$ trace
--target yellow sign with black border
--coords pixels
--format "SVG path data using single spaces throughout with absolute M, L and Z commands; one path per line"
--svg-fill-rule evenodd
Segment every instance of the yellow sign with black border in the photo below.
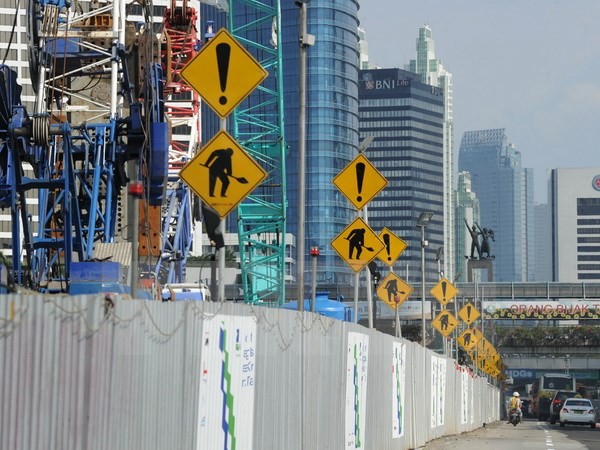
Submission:
M 220 117 L 225 118 L 267 77 L 268 73 L 254 57 L 223 27 L 215 35 L 183 68 L 180 73 L 182 77 Z
M 406 242 L 396 235 L 386 227 L 379 233 L 380 239 L 384 242 L 385 246 L 383 250 L 378 253 L 377 258 L 387 265 L 391 267 L 408 245 Z
M 390 272 L 380 283 L 376 291 L 378 297 L 393 309 L 395 309 L 403 303 L 413 291 L 412 287 L 402 279 L 392 272 Z
M 267 177 L 267 173 L 226 131 L 221 130 L 180 171 L 179 176 L 204 202 L 210 206 L 223 218 L 233 209 Z
M 429 291 L 441 304 L 446 305 L 456 296 L 459 291 L 454 286 L 451 282 L 444 277 L 442 277 L 438 283 Z
M 432 326 L 438 330 L 441 334 L 447 337 L 451 334 L 458 325 L 458 321 L 451 312 L 447 310 L 442 310 L 436 317 L 432 322 Z
M 357 218 L 336 237 L 331 241 L 330 245 L 351 268 L 356 272 L 362 270 L 370 261 L 374 259 L 384 246 L 384 244 L 371 228 L 366 223 L 361 217 Z
M 363 154 L 359 154 L 356 158 L 347 165 L 332 181 L 335 186 L 339 189 L 359 211 L 376 195 L 388 184 L 387 180 L 371 163 Z

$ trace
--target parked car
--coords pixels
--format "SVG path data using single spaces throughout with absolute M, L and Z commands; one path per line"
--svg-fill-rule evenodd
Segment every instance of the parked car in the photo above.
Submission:
M 551 401 L 550 412 L 550 416 L 549 420 L 551 424 L 555 424 L 558 419 L 559 421 L 559 413 L 563 406 L 564 402 L 567 398 L 571 398 L 575 397 L 578 393 L 574 391 L 557 391 Z
M 567 424 L 582 425 L 588 425 L 592 428 L 596 428 L 595 415 L 595 411 L 591 402 L 589 399 L 581 398 L 570 398 L 566 399 L 562 408 L 560 411 L 559 416 L 560 426 L 563 427 Z

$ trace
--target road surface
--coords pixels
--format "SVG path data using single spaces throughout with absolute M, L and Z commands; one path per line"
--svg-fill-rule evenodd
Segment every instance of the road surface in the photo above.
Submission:
M 539 449 L 550 450 L 600 450 L 600 424 L 596 429 L 580 426 L 567 426 L 561 429 L 558 424 L 552 426 L 547 422 L 526 419 L 520 425 L 514 426 L 503 421 L 495 422 L 472 432 L 452 436 L 448 436 L 431 441 L 424 446 L 422 450 L 473 450 L 477 449 L 492 450 L 535 450 Z

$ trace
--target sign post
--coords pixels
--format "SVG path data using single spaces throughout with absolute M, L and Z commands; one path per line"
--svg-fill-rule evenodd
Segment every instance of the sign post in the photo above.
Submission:
M 219 213 L 221 218 L 220 231 L 224 234 L 224 217 L 252 191 L 268 175 L 226 132 L 226 119 L 237 106 L 267 77 L 268 73 L 252 55 L 223 27 L 181 70 L 180 75 L 221 118 L 220 131 L 180 172 L 181 177 L 197 195 Z M 224 293 L 225 247 L 219 249 L 219 301 L 224 301 Z M 197 175 L 207 175 L 199 171 L 198 162 L 208 170 L 208 183 L 203 183 L 207 176 L 198 179 Z M 197 161 L 203 151 L 210 152 L 208 159 Z M 238 171 L 236 176 L 231 172 L 235 161 Z M 250 168 L 245 177 L 239 173 L 246 167 Z M 231 185 L 234 181 L 246 187 L 242 189 Z M 216 192 L 217 179 L 220 183 L 220 196 Z M 232 194 L 232 200 L 227 199 L 228 193 Z

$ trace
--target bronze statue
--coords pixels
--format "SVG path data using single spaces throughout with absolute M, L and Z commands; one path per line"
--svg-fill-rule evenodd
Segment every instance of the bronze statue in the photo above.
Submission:
M 465 217 L 464 219 L 465 223 L 470 234 L 472 239 L 471 244 L 471 250 L 470 259 L 477 259 L 481 259 L 482 250 L 479 241 L 479 237 L 481 233 L 477 228 L 475 224 L 471 227 L 469 225 Z M 475 250 L 477 250 L 477 258 L 475 256 Z
M 480 259 L 490 259 L 495 257 L 490 254 L 490 249 L 491 249 L 489 241 L 490 239 L 495 242 L 495 238 L 494 233 L 492 229 L 485 228 L 481 229 L 477 223 L 477 226 L 480 232 L 482 237 L 481 250 L 481 254 Z

